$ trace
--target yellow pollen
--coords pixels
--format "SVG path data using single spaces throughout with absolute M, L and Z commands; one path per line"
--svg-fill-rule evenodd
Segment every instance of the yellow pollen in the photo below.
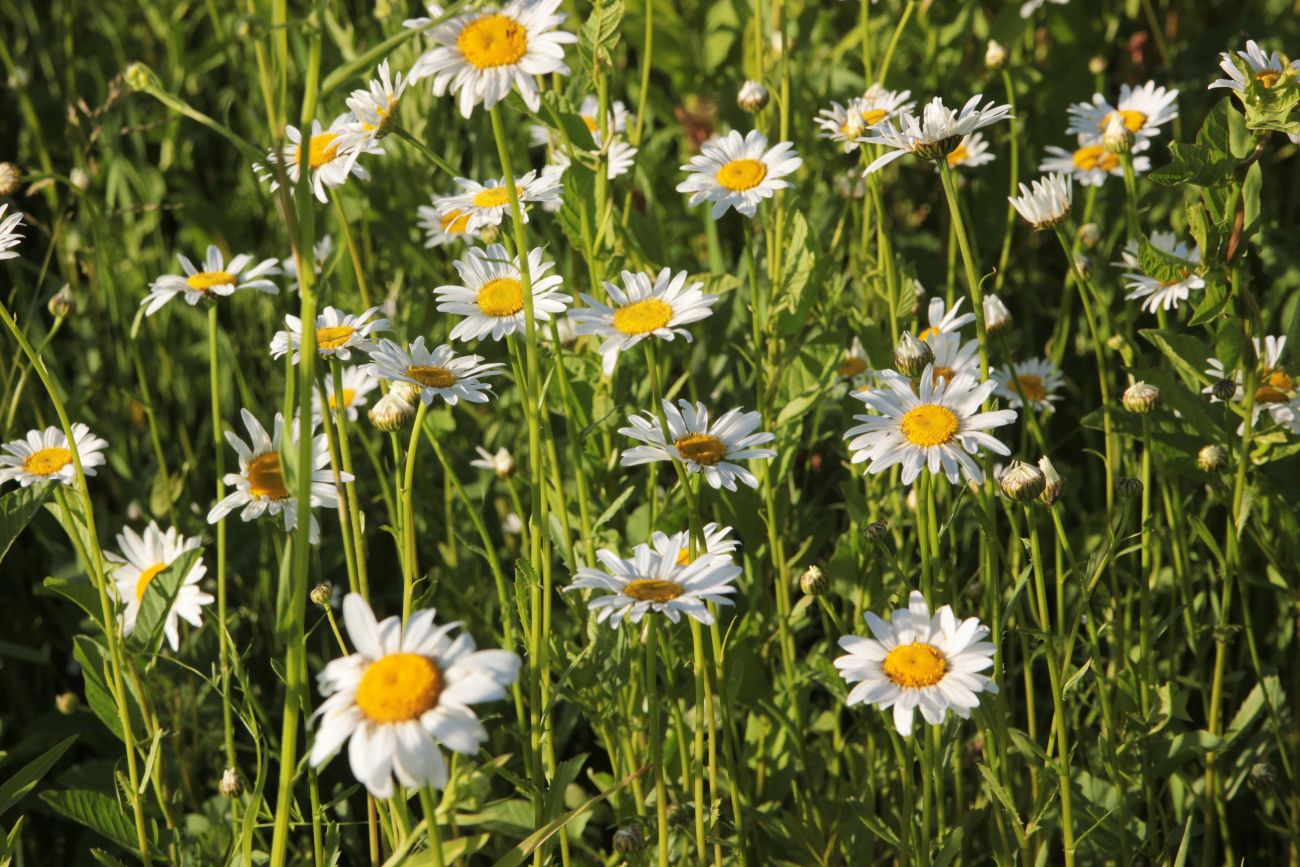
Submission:
M 356 395 L 355 390 L 353 389 L 344 388 L 342 392 L 342 405 L 346 408 L 351 406 Z M 330 394 L 328 398 L 328 404 L 330 409 L 336 409 L 338 405 L 334 394 Z
M 969 157 L 969 152 L 967 148 L 964 144 L 960 144 L 946 156 L 947 162 L 950 167 L 959 165 Z
M 941 384 L 945 384 L 954 378 L 955 372 L 952 368 L 944 366 L 937 366 L 932 369 L 932 383 L 936 386 Z
M 650 333 L 667 326 L 673 315 L 673 310 L 670 304 L 658 298 L 649 298 L 619 308 L 613 315 L 613 326 L 624 335 L 635 336 Z
M 647 579 L 635 579 L 628 583 L 623 590 L 623 594 L 638 601 L 653 602 L 667 602 L 677 598 L 683 593 L 683 588 L 678 584 L 669 580 Z
M 394 653 L 380 658 L 367 667 L 357 688 L 355 701 L 358 707 L 370 721 L 381 723 L 395 723 L 415 720 L 436 706 L 444 685 L 443 675 L 432 659 L 422 655 L 410 653 Z
M 873 126 L 881 122 L 888 116 L 888 112 L 879 108 L 866 111 L 862 113 L 863 122 L 868 126 Z
M 1042 377 L 1035 374 L 1023 374 L 1016 377 L 1016 381 L 1019 387 L 1019 393 L 1023 395 L 1024 399 L 1033 402 L 1040 402 L 1046 400 L 1048 396 L 1046 387 Z
M 1147 115 L 1141 112 L 1130 110 L 1119 110 L 1118 114 L 1125 127 L 1131 132 L 1137 133 L 1145 124 L 1147 120 Z M 1099 125 L 1100 129 L 1104 132 L 1115 112 L 1112 112 L 1103 117 Z
M 1120 164 L 1120 158 L 1116 155 L 1107 151 L 1101 145 L 1091 145 L 1079 148 L 1072 154 L 1072 162 L 1077 169 L 1085 171 L 1097 168 L 1110 172 L 1116 169 Z
M 901 420 L 900 429 L 905 438 L 912 444 L 923 447 L 930 447 L 942 445 L 952 440 L 959 430 L 960 425 L 957 417 L 949 408 L 936 404 L 923 404 L 908 411 Z
M 518 279 L 503 277 L 494 279 L 484 284 L 479 290 L 477 297 L 477 304 L 482 313 L 489 316 L 500 317 L 512 316 L 524 308 L 524 299 L 522 285 Z
M 279 452 L 269 452 L 255 456 L 250 462 L 246 472 L 250 487 L 249 494 L 256 498 L 262 497 L 274 500 L 289 499 L 290 493 L 285 484 Z
M 472 201 L 475 206 L 481 208 L 493 208 L 506 206 L 509 201 L 509 194 L 508 187 L 503 186 L 487 187 L 475 194 Z M 522 201 L 524 194 L 524 189 L 520 186 L 516 186 L 516 197 Z
M 1259 70 L 1255 75 L 1256 80 L 1260 82 L 1263 87 L 1267 89 L 1272 88 L 1278 81 L 1281 77 L 1281 71 L 1270 69 Z
M 469 220 L 469 215 L 459 210 L 452 210 L 440 217 L 440 225 L 443 231 L 448 234 L 460 234 L 465 232 L 467 228 Z
M 237 281 L 236 276 L 224 271 L 214 271 L 210 272 L 199 272 L 186 277 L 186 284 L 192 290 L 200 292 L 206 292 L 219 285 L 236 285 Z
M 715 466 L 727 456 L 727 450 L 725 444 L 718 437 L 707 434 L 700 434 L 692 433 L 680 438 L 675 441 L 675 447 L 682 458 L 704 466 Z
M 325 132 L 311 137 L 309 144 L 308 161 L 310 169 L 318 169 L 333 161 L 339 155 L 338 150 L 337 134 L 330 132 Z M 296 149 L 294 163 L 300 163 L 300 149 Z
M 478 69 L 483 70 L 517 63 L 527 53 L 527 31 L 521 23 L 504 14 L 490 14 L 472 21 L 462 29 L 457 38 L 457 47 L 468 62 Z
M 137 602 L 141 602 L 149 584 L 155 577 L 167 567 L 168 563 L 158 563 L 142 571 L 138 579 L 135 592 Z
M 752 189 L 757 186 L 765 179 L 768 170 L 766 165 L 759 160 L 745 158 L 731 161 L 723 165 L 716 174 L 716 180 L 722 187 L 733 192 L 742 192 Z
M 868 366 L 866 361 L 859 357 L 855 356 L 848 356 L 842 363 L 837 371 L 837 375 L 842 378 L 852 378 L 866 371 Z
M 422 365 L 416 365 L 406 368 L 405 375 L 426 387 L 435 388 L 448 388 L 455 384 L 457 380 L 456 375 L 448 369 L 440 366 Z
M 346 325 L 321 327 L 316 330 L 316 341 L 318 350 L 322 351 L 335 350 L 341 348 L 346 345 L 356 331 L 354 327 Z
M 72 454 L 70 450 L 60 447 L 43 448 L 33 453 L 24 459 L 23 470 L 34 475 L 49 476 L 59 471 L 72 462 Z
M 946 658 L 940 649 L 930 644 L 918 642 L 899 646 L 890 651 L 882 662 L 882 668 L 887 677 L 898 686 L 915 689 L 933 686 L 942 680 L 948 668 Z

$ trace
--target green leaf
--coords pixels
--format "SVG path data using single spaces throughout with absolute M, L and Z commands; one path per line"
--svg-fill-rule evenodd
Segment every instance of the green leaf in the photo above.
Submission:
M 75 735 L 64 739 L 9 777 L 0 786 L 0 816 L 15 805 L 33 789 L 63 755 L 76 739 Z
M 27 525 L 47 498 L 52 489 L 51 483 L 44 483 L 15 490 L 0 498 L 0 562 L 14 541 Z
M 565 793 L 569 785 L 576 781 L 588 757 L 587 753 L 582 753 L 561 763 L 557 766 L 550 782 L 549 789 L 546 794 L 544 815 L 557 815 L 564 807 Z
M 1196 264 L 1165 251 L 1151 243 L 1148 238 L 1144 237 L 1139 240 L 1139 261 L 1141 269 L 1146 275 L 1163 283 L 1180 281 L 1196 270 Z
M 1165 186 L 1188 184 L 1204 187 L 1224 187 L 1230 183 L 1236 162 L 1221 150 L 1200 145 L 1174 142 L 1170 144 L 1171 163 L 1147 175 L 1152 181 Z
M 579 47 L 584 65 L 591 67 L 598 63 L 609 63 L 613 49 L 618 45 L 624 14 L 623 0 L 596 0 L 590 16 L 579 30 Z
M 127 817 L 128 813 L 114 797 L 95 791 L 79 789 L 42 792 L 41 798 L 51 809 L 63 816 L 87 827 L 130 851 L 136 851 L 138 847 L 134 828 Z
M 1202 342 L 1191 336 L 1172 332 L 1167 333 L 1154 329 L 1145 329 L 1138 332 L 1165 355 L 1186 380 L 1193 382 L 1203 381 L 1203 374 L 1210 352 Z
M 1017 826 L 1023 825 L 1013 799 L 994 774 L 989 766 L 985 763 L 979 763 L 977 767 L 986 784 L 1010 820 Z
M 152 579 L 146 586 L 131 638 L 132 643 L 151 656 L 158 651 L 167 617 L 185 578 L 202 554 L 201 549 L 194 549 L 183 553 Z
M 71 578 L 48 577 L 44 579 L 43 586 L 71 601 L 83 610 L 91 619 L 102 627 L 102 610 L 98 593 L 89 580 L 81 576 Z
M 592 526 L 593 531 L 600 528 L 615 515 L 621 511 L 624 505 L 636 490 L 635 486 L 629 486 L 605 509 L 597 520 Z

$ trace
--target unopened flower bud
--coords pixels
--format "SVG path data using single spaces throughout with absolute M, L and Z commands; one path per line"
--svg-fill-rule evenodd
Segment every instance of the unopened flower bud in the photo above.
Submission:
M 1080 252 L 1074 255 L 1074 265 L 1077 271 L 1081 276 L 1085 280 L 1091 279 L 1094 273 L 1094 265 L 1092 259 L 1084 253 Z
M 20 189 L 22 174 L 20 168 L 12 162 L 2 162 L 0 166 L 0 196 L 12 196 Z
M 888 523 L 884 520 L 878 520 L 868 524 L 864 531 L 864 537 L 869 541 L 880 541 L 884 539 L 888 532 Z
M 1135 498 L 1141 496 L 1144 490 L 1143 483 L 1138 479 L 1130 477 L 1123 477 L 1117 482 L 1116 489 L 1117 493 L 1122 498 Z
M 1211 390 L 1212 395 L 1220 401 L 1228 401 L 1232 399 L 1236 396 L 1238 389 L 1238 385 L 1234 380 L 1224 379 L 1219 379 L 1212 385 Z
M 934 352 L 928 343 L 920 340 L 908 332 L 904 332 L 895 349 L 894 359 L 897 370 L 909 377 L 916 377 L 922 374 L 926 367 L 934 361 Z
M 1091 249 L 1097 246 L 1101 239 L 1101 229 L 1096 223 L 1090 222 L 1082 225 L 1077 232 L 1077 236 L 1084 247 Z
M 990 39 L 987 45 L 984 60 L 986 67 L 990 70 L 1000 70 L 1006 63 L 1008 56 L 1008 52 L 1006 48 L 995 40 Z
M 986 332 L 990 334 L 996 334 L 1010 326 L 1012 322 L 1012 315 L 1000 297 L 995 294 L 989 294 L 983 298 L 983 308 Z
M 1112 113 L 1103 133 L 1103 146 L 1107 151 L 1119 155 L 1129 154 L 1132 150 L 1135 142 L 1135 135 L 1127 126 L 1118 113 Z
M 769 92 L 760 82 L 752 80 L 746 80 L 742 86 L 737 96 L 737 104 L 743 110 L 750 113 L 759 112 L 767 106 L 769 101 Z
M 828 586 L 828 581 L 822 570 L 817 565 L 810 565 L 799 578 L 800 589 L 809 596 L 820 596 L 825 592 Z
M 1029 502 L 1039 497 L 1045 489 L 1046 480 L 1043 472 L 1036 466 L 1015 459 L 998 479 L 1003 494 L 1010 499 L 1020 502 Z
M 72 168 L 69 173 L 69 179 L 74 186 L 83 191 L 89 190 L 90 184 L 90 178 L 86 170 L 79 166 Z
M 415 415 L 415 408 L 394 389 L 379 399 L 369 410 L 367 414 L 373 426 L 379 430 L 386 432 L 394 432 L 405 426 Z
M 1198 451 L 1197 458 L 1198 467 L 1203 471 L 1209 473 L 1217 473 L 1223 470 L 1228 462 L 1228 453 L 1222 446 L 1211 444 L 1203 447 Z
M 237 797 L 243 790 L 243 783 L 237 771 L 233 767 L 228 767 L 224 769 L 219 785 L 219 791 L 221 795 L 229 799 Z
M 65 317 L 74 311 L 75 299 L 69 284 L 65 284 L 47 303 L 47 308 L 50 314 L 57 318 Z
M 1276 768 L 1270 763 L 1266 761 L 1261 761 L 1254 764 L 1250 769 L 1247 782 L 1254 791 L 1268 791 L 1276 781 Z
M 80 698 L 75 692 L 67 691 L 58 695 L 55 700 L 56 707 L 59 713 L 66 716 L 71 715 L 79 709 L 80 705 Z
M 332 586 L 327 582 L 323 582 L 316 585 L 310 592 L 309 597 L 312 602 L 319 606 L 329 606 L 332 596 Z
M 1089 59 L 1088 66 L 1089 72 L 1094 75 L 1100 75 L 1106 71 L 1107 65 L 1106 57 L 1096 55 Z
M 647 841 L 644 833 L 638 824 L 621 825 L 614 833 L 612 842 L 615 852 L 624 855 L 630 855 L 638 853 L 645 848 Z
M 136 62 L 129 65 L 123 74 L 123 78 L 128 87 L 135 91 L 142 91 L 154 88 L 157 83 L 157 77 L 147 64 Z
M 1038 465 L 1044 477 L 1044 487 L 1039 497 L 1040 501 L 1046 505 L 1052 506 L 1058 501 L 1064 490 L 1065 482 L 1055 469 L 1051 461 L 1046 455 L 1039 459 Z
M 1138 414 L 1149 414 L 1159 406 L 1162 398 L 1160 389 L 1152 385 L 1139 381 L 1129 386 L 1124 392 L 1121 399 L 1122 406 L 1128 411 Z
M 478 235 L 483 244 L 489 245 L 499 242 L 501 235 L 501 230 L 499 226 L 495 225 L 488 225 L 481 227 L 478 231 Z

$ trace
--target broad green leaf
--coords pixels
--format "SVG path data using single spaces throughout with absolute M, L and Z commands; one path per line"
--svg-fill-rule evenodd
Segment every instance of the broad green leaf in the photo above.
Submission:
M 201 549 L 195 549 L 183 553 L 151 580 L 146 585 L 133 631 L 130 637 L 133 645 L 150 655 L 157 652 L 160 644 L 167 615 L 175 600 L 183 581 L 202 554 Z
M 51 809 L 63 816 L 87 827 L 130 851 L 137 850 L 136 832 L 128 816 L 129 812 L 112 796 L 95 791 L 82 789 L 44 791 L 40 797 Z
M 63 755 L 76 739 L 75 735 L 64 739 L 10 776 L 0 786 L 0 816 L 15 805 L 33 789 Z
M 611 54 L 618 43 L 623 20 L 624 8 L 622 0 L 594 0 L 592 12 L 579 30 L 579 47 L 585 66 L 592 67 L 597 63 L 604 64 L 609 63 Z
M 17 489 L 0 498 L 0 562 L 2 560 L 14 541 L 25 528 L 49 495 L 52 489 L 49 482 Z
M 1166 186 L 1175 186 L 1186 184 L 1204 187 L 1225 187 L 1230 183 L 1235 161 L 1220 150 L 1200 145 L 1174 142 L 1170 144 L 1171 163 L 1150 173 L 1148 177 L 1156 183 Z
M 70 578 L 48 577 L 44 579 L 43 586 L 71 601 L 83 610 L 91 619 L 102 627 L 102 608 L 97 590 L 89 580 L 82 576 Z

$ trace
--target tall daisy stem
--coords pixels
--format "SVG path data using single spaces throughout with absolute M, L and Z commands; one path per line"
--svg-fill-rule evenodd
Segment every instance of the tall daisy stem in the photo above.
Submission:
M 444 867 L 443 845 L 437 815 L 437 799 L 431 786 L 424 786 L 419 789 L 419 797 L 425 817 L 429 850 L 431 854 L 433 867 Z
M 420 437 L 429 406 L 421 400 L 412 428 L 405 456 L 405 466 L 400 494 L 402 520 L 403 556 L 404 567 L 403 572 L 402 616 L 404 624 L 410 617 L 413 603 L 413 587 L 418 574 L 417 550 L 413 498 L 414 472 Z
M 336 360 L 331 358 L 332 385 L 335 405 L 332 409 L 337 428 L 342 467 L 343 471 L 352 478 L 344 483 L 350 529 L 355 553 L 357 578 L 360 594 L 369 601 L 369 589 L 364 538 L 363 516 L 360 510 L 350 445 L 348 412 L 342 378 L 342 365 Z
M 662 703 L 657 693 L 657 676 L 658 660 L 656 615 L 652 612 L 645 620 L 645 700 L 649 710 L 647 738 L 649 742 L 654 773 L 656 797 L 658 867 L 668 867 L 669 839 L 668 832 L 667 799 L 663 751 L 664 742 L 661 718 Z
M 1140 238 L 1141 232 L 1137 206 L 1138 198 L 1132 154 L 1122 154 L 1120 158 L 1123 170 L 1123 175 L 1126 194 L 1126 207 L 1125 211 L 1126 219 L 1127 237 L 1130 242 L 1135 242 Z
M 234 769 L 236 760 L 234 737 L 230 673 L 230 638 L 227 627 L 226 525 L 224 517 L 216 525 L 217 596 L 218 613 L 219 671 L 223 704 L 223 738 L 227 766 Z M 220 398 L 218 309 L 215 303 L 208 307 L 208 337 L 209 351 L 211 414 L 215 463 L 215 503 L 225 498 L 223 427 L 220 406 Z M 232 822 L 235 817 L 235 805 L 232 799 Z
M 985 326 L 982 290 L 959 200 L 955 176 L 945 159 L 939 159 L 937 164 L 963 262 L 969 295 L 975 316 L 980 360 L 980 380 L 987 380 L 989 376 L 989 361 L 988 338 Z

